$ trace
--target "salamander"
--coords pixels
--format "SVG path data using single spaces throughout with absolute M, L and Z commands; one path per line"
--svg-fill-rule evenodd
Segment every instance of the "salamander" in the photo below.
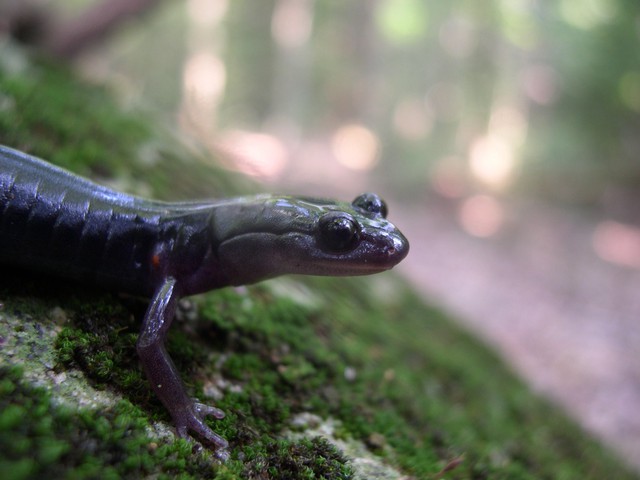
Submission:
M 387 220 L 387 205 L 378 195 L 364 193 L 350 203 L 304 197 L 262 195 L 207 201 L 165 202 L 140 198 L 102 186 L 20 151 L 0 145 L 0 263 L 45 273 L 149 298 L 150 302 L 143 320 L 136 348 L 143 369 L 153 389 L 170 414 L 180 438 L 197 438 L 224 457 L 229 444 L 204 422 L 206 416 L 221 418 L 225 415 L 220 409 L 200 403 L 190 397 L 165 347 L 165 339 L 180 298 L 223 287 L 248 284 L 285 274 L 327 275 L 338 276 L 371 274 L 390 269 L 408 255 L 409 243 L 399 230 Z

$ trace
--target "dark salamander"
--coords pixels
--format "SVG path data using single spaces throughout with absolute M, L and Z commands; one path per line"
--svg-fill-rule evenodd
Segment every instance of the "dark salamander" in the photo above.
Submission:
M 361 194 L 351 204 L 303 197 L 263 195 L 211 201 L 169 203 L 138 198 L 101 186 L 19 151 L 0 146 L 0 263 L 52 274 L 150 298 L 137 345 L 139 357 L 152 387 L 172 416 L 179 436 L 187 438 L 190 433 L 216 450 L 221 457 L 226 457 L 227 442 L 208 427 L 203 420 L 208 414 L 221 419 L 224 414 L 219 409 L 196 402 L 188 396 L 164 344 L 179 298 L 226 286 L 247 284 L 284 274 L 330 275 L 334 276 L 371 274 L 390 269 L 408 254 L 409 244 L 403 235 L 386 219 L 387 205 L 375 194 Z

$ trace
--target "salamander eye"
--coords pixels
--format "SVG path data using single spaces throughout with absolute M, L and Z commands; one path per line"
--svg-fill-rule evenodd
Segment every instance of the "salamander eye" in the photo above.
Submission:
M 330 212 L 321 217 L 319 221 L 319 237 L 322 244 L 329 250 L 333 252 L 345 252 L 354 248 L 359 240 L 360 234 L 360 228 L 358 223 L 348 214 L 341 212 Z
M 381 215 L 382 219 L 387 217 L 388 211 L 387 205 L 385 201 L 377 195 L 372 193 L 366 193 L 359 196 L 352 202 L 352 206 L 360 209 L 372 214 L 377 217 Z

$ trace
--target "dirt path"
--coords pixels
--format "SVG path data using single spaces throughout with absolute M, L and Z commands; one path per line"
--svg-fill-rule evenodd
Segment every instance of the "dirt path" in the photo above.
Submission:
M 508 213 L 508 220 L 501 233 L 492 239 L 477 239 L 466 234 L 457 224 L 455 212 L 449 207 L 425 205 L 393 210 L 393 220 L 411 240 L 411 253 L 400 269 L 427 298 L 456 315 L 462 323 L 492 345 L 535 390 L 557 402 L 586 428 L 610 445 L 632 464 L 640 467 L 640 271 L 613 265 L 600 259 L 594 252 L 592 240 L 598 221 L 551 209 L 518 207 Z

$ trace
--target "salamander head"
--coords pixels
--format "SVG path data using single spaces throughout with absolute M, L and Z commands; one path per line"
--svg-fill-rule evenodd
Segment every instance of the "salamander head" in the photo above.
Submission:
M 409 248 L 408 241 L 396 227 L 386 220 L 387 208 L 383 200 L 375 194 L 363 194 L 350 203 L 299 197 L 282 197 L 262 196 L 241 200 L 217 207 L 212 220 L 213 233 L 217 243 L 217 258 L 230 283 L 237 284 L 250 283 L 284 274 L 299 274 L 339 276 L 372 274 L 392 268 L 407 255 Z

